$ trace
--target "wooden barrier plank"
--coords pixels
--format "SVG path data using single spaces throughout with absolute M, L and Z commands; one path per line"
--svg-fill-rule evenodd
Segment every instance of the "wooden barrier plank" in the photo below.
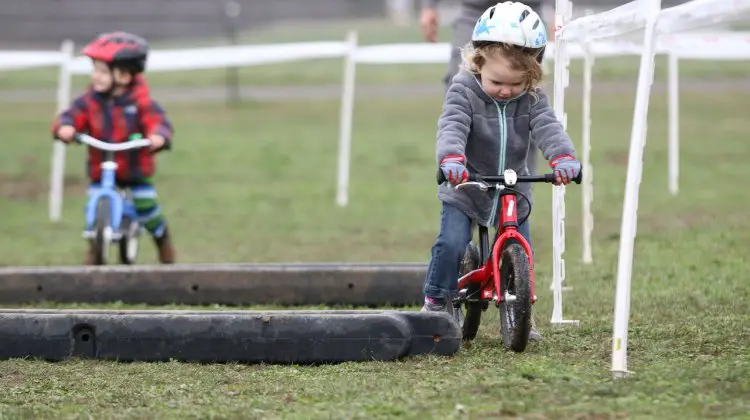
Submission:
M 177 304 L 205 305 L 210 304 L 235 305 L 320 305 L 393 306 L 420 305 L 422 301 L 422 286 L 426 271 L 426 264 L 396 264 L 392 265 L 370 264 L 210 264 L 193 265 L 178 264 L 167 266 L 41 267 L 0 268 L 0 304 L 18 304 L 45 301 L 64 303 L 104 303 L 117 302 L 154 305 Z
M 0 359 L 29 358 L 60 361 L 76 358 L 129 361 L 167 361 L 171 359 L 190 362 L 301 363 L 331 363 L 351 361 L 392 361 L 419 354 L 453 355 L 460 349 L 461 331 L 455 320 L 445 312 L 387 311 L 124 311 L 84 310 L 9 310 L 0 310 Z

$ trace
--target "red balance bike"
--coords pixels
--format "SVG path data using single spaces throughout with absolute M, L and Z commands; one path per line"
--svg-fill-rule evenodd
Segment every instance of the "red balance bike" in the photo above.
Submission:
M 455 317 L 461 327 L 464 340 L 469 341 L 475 338 L 480 324 L 482 312 L 488 309 L 491 300 L 498 309 L 500 317 L 500 330 L 505 347 L 516 352 L 523 352 L 527 346 L 531 325 L 531 307 L 536 301 L 532 252 L 529 242 L 518 232 L 518 228 L 529 216 L 519 222 L 517 215 L 517 200 L 518 194 L 529 203 L 529 215 L 532 207 L 528 197 L 513 188 L 519 182 L 538 182 L 555 183 L 555 174 L 520 176 L 508 168 L 503 175 L 489 176 L 470 174 L 469 181 L 456 185 L 456 189 L 474 187 L 486 192 L 499 191 L 498 211 L 500 223 L 490 250 L 488 230 L 486 226 L 479 226 L 479 247 L 469 243 L 459 273 L 457 298 L 453 299 Z M 441 170 L 438 170 L 438 185 L 447 180 Z M 572 181 L 580 185 L 582 173 Z

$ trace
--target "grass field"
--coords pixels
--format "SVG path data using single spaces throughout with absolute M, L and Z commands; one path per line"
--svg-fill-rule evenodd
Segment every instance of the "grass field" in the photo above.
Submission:
M 567 277 L 574 290 L 565 295 L 565 316 L 583 321 L 579 329 L 554 329 L 548 324 L 552 295 L 543 294 L 535 312 L 545 339 L 521 355 L 506 353 L 498 341 L 497 315 L 489 310 L 476 344 L 453 358 L 420 357 L 396 363 L 370 363 L 315 367 L 71 362 L 55 364 L 18 360 L 0 362 L 0 418 L 419 418 L 632 419 L 748 418 L 750 387 L 748 263 L 750 236 L 745 180 L 749 175 L 745 92 L 716 95 L 682 95 L 681 193 L 674 198 L 666 192 L 666 110 L 663 94 L 652 97 L 633 274 L 629 366 L 637 374 L 625 380 L 613 381 L 609 372 L 614 286 L 633 95 L 599 92 L 594 97 L 592 161 L 595 169 L 594 265 L 580 264 L 580 192 L 576 185 L 567 189 Z M 359 99 L 355 114 L 351 203 L 345 210 L 334 206 L 338 101 L 250 103 L 234 108 L 202 103 L 166 103 L 177 130 L 174 151 L 161 156 L 157 186 L 172 227 L 180 262 L 389 261 L 427 261 L 440 213 L 434 186 L 434 134 L 440 96 L 395 101 Z M 0 104 L 4 151 L 0 155 L 0 265 L 72 265 L 80 263 L 85 245 L 80 236 L 84 198 L 83 148 L 69 147 L 64 220 L 53 226 L 46 217 L 50 142 L 48 128 L 54 105 L 5 104 Z M 533 233 L 539 279 L 548 285 L 550 271 L 550 189 L 540 185 L 535 190 Z M 570 134 L 580 146 L 579 102 L 569 98 Z M 154 262 L 151 244 L 145 244 L 142 262 Z

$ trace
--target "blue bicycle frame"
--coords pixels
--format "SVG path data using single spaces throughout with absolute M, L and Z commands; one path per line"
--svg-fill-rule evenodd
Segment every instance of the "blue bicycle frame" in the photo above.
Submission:
M 119 230 L 123 217 L 128 217 L 132 220 L 136 220 L 137 216 L 134 205 L 130 199 L 125 196 L 117 187 L 115 182 L 116 164 L 112 161 L 105 160 L 101 165 L 102 171 L 101 183 L 97 186 L 90 187 L 89 192 L 89 197 L 85 209 L 86 231 L 92 234 L 95 226 L 98 215 L 98 202 L 104 198 L 109 198 L 110 222 L 110 226 L 112 230 L 112 240 L 120 240 Z
M 137 221 L 137 215 L 135 207 L 131 199 L 118 189 L 116 183 L 116 174 L 117 164 L 114 158 L 114 151 L 133 149 L 148 146 L 148 140 L 137 140 L 116 145 L 99 141 L 86 135 L 79 134 L 75 137 L 78 142 L 87 144 L 93 147 L 103 150 L 104 156 L 101 166 L 101 183 L 97 186 L 92 186 L 89 190 L 89 196 L 85 209 L 85 237 L 92 237 L 96 235 L 95 228 L 98 216 L 98 203 L 105 198 L 109 200 L 109 216 L 112 240 L 117 241 L 122 237 L 120 226 L 124 216 Z

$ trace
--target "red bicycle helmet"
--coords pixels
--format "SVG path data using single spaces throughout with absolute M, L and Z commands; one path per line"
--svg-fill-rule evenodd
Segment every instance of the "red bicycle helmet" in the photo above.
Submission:
M 105 33 L 100 35 L 83 49 L 82 53 L 92 59 L 102 61 L 108 63 L 111 67 L 115 67 L 125 69 L 137 74 L 144 71 L 147 59 L 149 47 L 145 39 L 131 33 L 119 31 L 117 32 Z

